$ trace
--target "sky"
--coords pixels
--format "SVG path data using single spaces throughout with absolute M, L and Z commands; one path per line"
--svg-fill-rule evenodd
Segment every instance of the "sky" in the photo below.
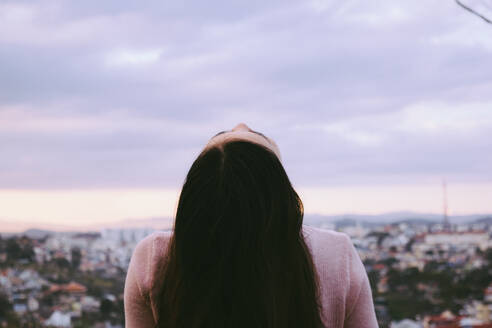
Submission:
M 242 122 L 274 139 L 281 149 L 283 163 L 293 184 L 303 200 L 306 213 L 327 214 L 359 213 L 372 214 L 400 211 L 435 213 L 442 212 L 442 180 L 447 180 L 450 214 L 492 213 L 492 26 L 459 7 L 454 1 L 377 1 L 217 1 L 207 2 L 192 0 L 174 2 L 152 1 L 41 1 L 1 0 L 0 5 L 0 223 L 4 230 L 28 226 L 61 226 L 82 227 L 86 225 L 158 217 L 172 219 L 180 189 L 190 165 L 211 136 Z M 492 1 L 464 1 L 492 17 Z

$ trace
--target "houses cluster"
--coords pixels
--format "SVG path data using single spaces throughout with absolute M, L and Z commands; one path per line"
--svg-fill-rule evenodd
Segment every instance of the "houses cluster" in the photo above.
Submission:
M 476 299 L 467 299 L 458 313 L 453 313 L 449 310 L 444 310 L 441 314 L 429 315 L 423 315 L 394 322 L 387 312 L 387 305 L 383 297 L 390 292 L 389 275 L 390 270 L 402 272 L 412 270 L 417 272 L 430 271 L 429 266 L 436 263 L 443 264 L 445 269 L 457 277 L 465 275 L 469 272 L 483 268 L 488 265 L 492 268 L 491 260 L 486 258 L 487 249 L 492 256 L 492 225 L 486 222 L 479 224 L 461 224 L 445 229 L 442 224 L 410 221 L 393 224 L 382 224 L 378 226 L 366 227 L 361 224 L 345 227 L 338 229 L 350 235 L 368 272 L 375 271 L 379 279 L 372 281 L 376 307 L 379 311 L 382 326 L 417 328 L 448 328 L 455 327 L 492 328 L 492 271 L 486 273 L 489 285 L 484 287 Z M 431 304 L 436 294 L 436 286 L 427 282 L 417 282 L 415 285 L 416 293 L 428 294 Z M 409 299 L 408 306 L 414 306 Z
M 31 321 L 44 322 L 45 326 L 64 327 L 71 327 L 71 323 L 81 317 L 84 310 L 87 313 L 94 313 L 99 312 L 100 304 L 100 300 L 87 294 L 87 287 L 74 281 L 64 284 L 51 283 L 40 275 L 38 271 L 34 269 L 24 269 L 9 268 L 0 270 L 0 288 L 4 294 L 8 295 L 14 311 L 19 318 L 24 318 L 27 322 Z
M 33 327 L 43 326 L 50 327 L 69 327 L 80 326 L 123 327 L 123 290 L 126 270 L 136 243 L 145 236 L 153 231 L 149 229 L 136 229 L 134 230 L 105 230 L 100 233 L 54 233 L 43 235 L 0 238 L 0 295 L 6 295 L 13 311 L 21 324 L 37 323 Z M 9 251 L 13 244 L 20 252 Z M 0 316 L 0 328 L 3 320 Z

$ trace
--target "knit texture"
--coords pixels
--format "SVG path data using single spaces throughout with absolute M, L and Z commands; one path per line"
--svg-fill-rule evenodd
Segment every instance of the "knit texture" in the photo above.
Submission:
M 311 251 L 315 267 L 318 273 L 320 281 L 320 299 L 322 306 L 322 318 L 325 328 L 378 328 L 369 281 L 363 265 L 349 237 L 345 234 L 303 225 L 303 233 L 306 243 Z M 125 319 L 127 328 L 141 328 L 154 327 L 157 316 L 157 311 L 154 300 L 159 291 L 157 270 L 164 258 L 171 232 L 167 232 L 156 232 L 148 236 L 137 244 L 131 259 L 126 278 L 124 294 Z

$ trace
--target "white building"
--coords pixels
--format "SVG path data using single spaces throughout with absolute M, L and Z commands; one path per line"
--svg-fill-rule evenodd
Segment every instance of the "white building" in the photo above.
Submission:
M 425 235 L 425 239 L 424 240 L 425 244 L 432 246 L 449 246 L 468 247 L 468 246 L 479 247 L 482 251 L 488 248 L 490 243 L 490 239 L 489 234 L 485 231 L 477 231 L 455 232 L 448 232 L 442 231 L 440 232 L 430 233 Z
M 70 314 L 65 314 L 59 311 L 54 311 L 50 317 L 50 318 L 45 321 L 45 325 L 47 326 L 62 327 L 71 327 L 71 319 Z

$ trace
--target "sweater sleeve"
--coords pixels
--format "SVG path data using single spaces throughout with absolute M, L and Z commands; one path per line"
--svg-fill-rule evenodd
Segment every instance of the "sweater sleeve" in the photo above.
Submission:
M 150 258 L 152 250 L 152 241 L 150 236 L 140 242 L 135 249 L 132 256 L 127 273 L 124 290 L 125 328 L 150 328 L 155 326 L 155 324 L 149 300 L 148 293 L 143 289 L 143 284 L 149 273 Z
M 346 314 L 344 328 L 377 328 L 378 326 L 373 302 L 371 289 L 368 277 L 363 264 L 354 246 L 347 235 L 347 241 L 349 249 L 349 274 L 350 278 L 349 283 L 349 288 L 347 298 Z

